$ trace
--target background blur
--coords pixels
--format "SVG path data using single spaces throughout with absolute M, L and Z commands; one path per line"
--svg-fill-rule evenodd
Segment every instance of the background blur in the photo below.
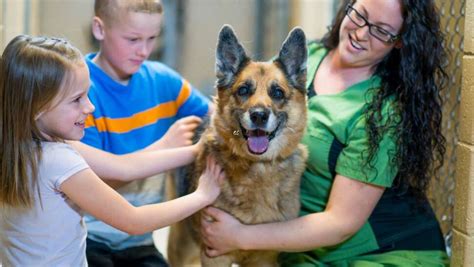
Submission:
M 160 44 L 152 58 L 157 59 L 173 67 L 198 88 L 207 94 L 213 94 L 215 48 L 219 29 L 225 24 L 232 25 L 248 53 L 258 59 L 267 60 L 277 53 L 283 41 L 291 28 L 297 25 L 302 26 L 309 38 L 320 38 L 330 23 L 339 0 L 171 0 L 162 0 L 165 9 L 164 22 L 161 33 Z M 85 54 L 96 50 L 90 30 L 90 25 L 93 14 L 93 0 L 0 0 L 1 11 L 0 16 L 0 50 L 14 37 L 20 33 L 52 35 L 67 38 Z
M 321 39 L 330 23 L 341 0 L 162 0 L 165 9 L 164 20 L 159 44 L 152 57 L 163 62 L 176 69 L 194 85 L 207 95 L 213 95 L 215 48 L 219 29 L 225 24 L 232 25 L 249 55 L 256 59 L 267 60 L 277 53 L 283 40 L 294 26 L 301 26 L 306 33 L 308 39 Z M 443 123 L 447 144 L 447 152 L 444 166 L 437 173 L 431 188 L 431 199 L 450 247 L 451 243 L 455 197 L 454 193 L 457 155 L 456 151 L 459 134 L 459 107 L 461 98 L 462 66 L 464 51 L 464 23 L 466 4 L 469 0 L 436 0 L 441 16 L 441 20 L 446 39 L 445 45 L 450 54 L 450 58 L 446 65 L 450 79 L 443 94 L 445 102 Z M 69 40 L 85 54 L 97 50 L 91 34 L 90 25 L 93 14 L 93 0 L 0 0 L 0 52 L 14 36 L 23 33 L 34 35 L 47 35 L 63 37 Z M 458 198 L 461 200 L 473 194 L 458 194 Z M 474 248 L 474 236 L 472 242 Z

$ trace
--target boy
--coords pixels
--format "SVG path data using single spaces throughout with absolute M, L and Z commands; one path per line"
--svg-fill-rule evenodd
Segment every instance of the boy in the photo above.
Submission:
M 189 144 L 193 131 L 200 120 L 196 116 L 202 117 L 209 112 L 209 101 L 178 74 L 169 68 L 157 62 L 146 61 L 155 46 L 162 19 L 162 6 L 159 0 L 124 1 L 120 0 L 96 0 L 92 29 L 94 37 L 100 42 L 100 51 L 96 54 L 86 55 L 86 61 L 90 70 L 91 86 L 89 96 L 96 109 L 86 122 L 86 132 L 82 142 L 100 149 L 117 154 L 124 154 L 143 149 L 156 149 Z M 162 256 L 154 247 L 151 233 L 140 236 L 130 236 L 107 225 L 87 215 L 86 220 L 88 230 L 87 255 L 90 266 L 110 266 L 119 265 L 142 266 L 167 266 Z M 162 176 L 133 182 L 124 186 L 115 182 L 109 184 L 119 187 L 117 191 L 135 206 L 162 201 L 164 188 Z M 191 115 L 195 116 L 182 119 L 172 127 L 178 119 Z

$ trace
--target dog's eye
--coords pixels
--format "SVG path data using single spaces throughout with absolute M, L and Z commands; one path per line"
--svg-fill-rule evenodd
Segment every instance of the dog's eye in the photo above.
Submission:
M 270 95 L 273 99 L 278 100 L 282 100 L 285 96 L 283 91 L 280 87 L 276 86 L 272 86 L 270 93 Z
M 250 92 L 250 90 L 248 86 L 247 85 L 243 85 L 238 88 L 237 93 L 240 96 L 247 96 Z

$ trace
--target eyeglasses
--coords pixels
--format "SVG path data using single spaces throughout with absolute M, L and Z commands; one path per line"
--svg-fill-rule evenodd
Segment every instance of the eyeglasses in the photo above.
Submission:
M 392 43 L 396 41 L 400 38 L 400 35 L 395 35 L 382 28 L 381 27 L 371 23 L 362 15 L 355 9 L 354 9 L 352 5 L 348 4 L 346 8 L 346 14 L 351 21 L 359 27 L 361 28 L 365 26 L 369 26 L 369 32 L 372 36 L 381 41 L 387 43 Z

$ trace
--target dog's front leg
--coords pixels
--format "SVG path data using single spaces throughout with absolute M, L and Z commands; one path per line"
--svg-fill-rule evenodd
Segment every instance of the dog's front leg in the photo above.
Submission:
M 205 251 L 201 251 L 201 266 L 204 267 L 231 267 L 233 262 L 233 258 L 228 255 L 224 255 L 212 258 L 206 256 L 204 252 Z
M 247 252 L 243 260 L 239 266 L 242 267 L 277 267 L 279 266 L 278 261 L 278 252 L 272 251 L 251 251 Z

